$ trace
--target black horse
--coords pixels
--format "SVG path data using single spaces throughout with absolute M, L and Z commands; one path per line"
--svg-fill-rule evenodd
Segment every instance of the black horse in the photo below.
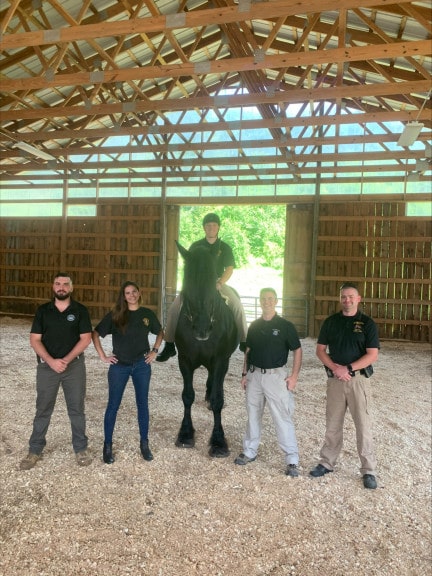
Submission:
M 214 419 L 213 431 L 209 441 L 209 454 L 213 457 L 225 457 L 230 454 L 222 426 L 221 415 L 224 402 L 223 384 L 229 365 L 229 360 L 238 343 L 236 325 L 231 311 L 216 288 L 217 275 L 214 259 L 205 247 L 197 247 L 189 251 L 177 243 L 178 248 L 185 261 L 182 295 L 182 306 L 175 334 L 175 343 L 177 347 L 179 367 L 184 381 L 182 397 L 184 408 L 184 416 L 176 442 L 176 446 L 192 448 L 194 444 L 194 428 L 192 423 L 191 410 L 195 397 L 193 382 L 194 370 L 203 365 L 208 371 L 205 398 L 209 409 L 213 411 Z

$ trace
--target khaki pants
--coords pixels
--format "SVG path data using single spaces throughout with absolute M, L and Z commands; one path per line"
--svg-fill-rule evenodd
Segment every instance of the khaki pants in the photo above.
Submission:
M 327 385 L 326 426 L 325 442 L 320 452 L 320 463 L 328 469 L 333 470 L 343 445 L 343 427 L 345 415 L 348 407 L 355 425 L 357 444 L 357 449 L 361 464 L 360 470 L 361 474 L 375 474 L 376 464 L 373 441 L 372 428 L 372 422 L 370 412 L 370 396 L 368 379 L 360 375 L 354 377 L 348 382 L 341 381 L 335 378 L 328 378 Z

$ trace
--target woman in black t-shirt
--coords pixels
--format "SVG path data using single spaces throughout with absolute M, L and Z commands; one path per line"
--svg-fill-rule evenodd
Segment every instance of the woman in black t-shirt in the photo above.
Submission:
M 151 374 L 151 364 L 156 357 L 164 335 L 161 325 L 155 314 L 150 309 L 140 306 L 141 300 L 140 290 L 136 283 L 127 280 L 122 286 L 114 309 L 104 317 L 94 330 L 92 336 L 94 345 L 102 361 L 110 364 L 108 372 L 108 380 L 109 396 L 104 418 L 104 435 L 103 458 L 105 463 L 110 464 L 114 462 L 112 450 L 112 439 L 118 410 L 120 406 L 126 385 L 130 376 L 134 385 L 140 435 L 140 448 L 143 458 L 148 461 L 154 459 L 148 444 L 149 416 L 148 397 Z M 100 337 L 104 338 L 107 334 L 112 334 L 113 351 L 111 355 L 105 354 L 100 341 Z M 150 346 L 148 336 L 150 332 L 156 335 L 155 345 L 150 351 Z

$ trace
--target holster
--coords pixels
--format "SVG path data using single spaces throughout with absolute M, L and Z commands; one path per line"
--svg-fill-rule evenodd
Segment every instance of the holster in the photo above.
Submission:
M 370 378 L 374 372 L 372 364 L 360 370 L 360 373 L 366 377 L 366 378 Z

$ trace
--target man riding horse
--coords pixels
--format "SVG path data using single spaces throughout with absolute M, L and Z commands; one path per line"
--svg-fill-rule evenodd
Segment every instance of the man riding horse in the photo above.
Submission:
M 203 225 L 205 237 L 193 243 L 189 249 L 193 249 L 199 246 L 205 247 L 210 255 L 215 259 L 216 265 L 217 278 L 216 287 L 225 299 L 234 316 L 237 328 L 240 350 L 244 352 L 247 329 L 245 314 L 239 297 L 235 290 L 227 285 L 226 283 L 232 275 L 235 265 L 235 261 L 232 249 L 228 244 L 219 238 L 220 220 L 219 215 L 212 213 L 208 213 L 203 220 Z M 179 316 L 181 305 L 181 297 L 177 296 L 169 309 L 167 317 L 167 322 L 165 330 L 165 346 L 163 350 L 157 358 L 157 362 L 164 362 L 176 355 L 176 350 L 174 342 L 175 332 Z
M 177 447 L 192 448 L 195 443 L 191 412 L 195 396 L 193 385 L 193 374 L 198 367 L 203 366 L 208 370 L 205 398 L 209 409 L 213 411 L 214 419 L 213 429 L 209 442 L 210 446 L 209 453 L 211 457 L 225 457 L 229 455 L 229 451 L 221 421 L 221 414 L 224 403 L 224 379 L 228 369 L 230 356 L 238 345 L 237 330 L 232 313 L 216 287 L 217 273 L 214 259 L 209 257 L 207 248 L 200 246 L 196 246 L 188 251 L 178 244 L 179 250 L 185 260 L 183 286 L 181 294 L 182 305 L 175 333 L 175 342 L 177 346 L 179 367 L 183 378 L 183 387 L 182 398 L 184 406 L 184 416 L 176 442 Z

